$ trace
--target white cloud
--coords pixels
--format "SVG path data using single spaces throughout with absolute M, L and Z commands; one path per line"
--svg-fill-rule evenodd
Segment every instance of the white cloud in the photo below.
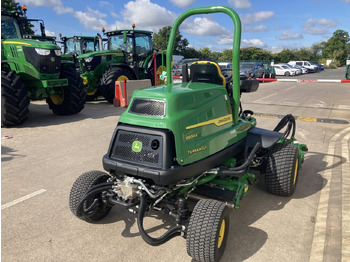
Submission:
M 246 39 L 242 39 L 241 44 L 242 47 L 246 47 L 253 46 L 260 48 L 263 48 L 267 46 L 268 45 L 264 42 L 258 39 L 252 39 L 248 40 Z
M 183 32 L 191 34 L 206 36 L 214 36 L 230 34 L 230 32 L 223 27 L 221 26 L 215 21 L 206 17 L 196 17 L 193 21 L 187 22 L 182 28 Z
M 47 36 L 55 36 L 55 32 L 49 31 L 50 30 L 45 30 L 46 37 Z
M 270 28 L 269 28 L 264 25 L 260 25 L 256 26 L 252 26 L 254 27 L 250 26 L 250 27 L 248 26 L 244 26 L 243 28 L 243 32 L 266 32 L 270 31 Z
M 240 9 L 246 9 L 251 8 L 252 5 L 251 4 L 249 0 L 229 0 L 228 3 L 235 8 Z
M 274 12 L 272 11 L 262 11 L 252 14 L 248 14 L 241 17 L 243 24 L 248 25 L 261 22 L 269 19 L 273 17 L 274 16 Z
M 329 32 L 327 28 L 330 28 L 335 27 L 338 25 L 338 21 L 337 20 L 331 21 L 333 20 L 323 19 L 319 19 L 309 18 L 304 24 L 304 33 L 319 35 L 323 35 L 328 33 Z
M 134 0 L 136 1 L 131 1 L 124 5 L 124 9 L 121 13 L 123 17 L 124 22 L 131 24 L 134 23 L 141 26 L 146 29 L 146 28 L 150 29 L 155 28 L 160 28 L 167 25 L 171 25 L 178 16 L 174 13 L 161 6 L 150 2 L 150 0 Z
M 170 2 L 171 2 L 175 5 L 182 8 L 186 8 L 195 3 L 196 0 L 170 0 Z
M 88 12 L 76 11 L 74 15 L 86 29 L 96 30 L 100 31 L 102 27 L 107 27 L 108 23 L 104 20 L 101 18 L 105 18 L 107 15 L 100 12 L 96 10 L 94 10 L 87 6 Z
M 289 40 L 302 39 L 303 37 L 304 36 L 300 33 L 295 33 L 288 31 L 286 31 L 282 33 L 279 39 L 282 40 Z
M 233 38 L 231 37 L 221 37 L 217 43 L 220 45 L 231 45 L 232 47 L 233 43 Z
M 44 6 L 52 8 L 57 14 L 72 13 L 74 12 L 73 8 L 68 7 L 64 7 L 64 6 L 61 0 L 23 0 L 22 3 L 31 6 Z

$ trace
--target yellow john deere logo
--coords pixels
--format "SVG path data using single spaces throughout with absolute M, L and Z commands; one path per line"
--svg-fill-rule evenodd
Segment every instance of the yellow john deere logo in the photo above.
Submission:
M 142 149 L 142 142 L 138 141 L 134 141 L 132 145 L 132 150 L 135 152 L 140 152 Z

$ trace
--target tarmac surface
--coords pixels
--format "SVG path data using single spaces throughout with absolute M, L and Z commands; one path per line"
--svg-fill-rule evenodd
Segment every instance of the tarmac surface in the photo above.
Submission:
M 150 246 L 142 240 L 137 228 L 136 215 L 121 207 L 114 207 L 106 218 L 94 225 L 75 218 L 69 208 L 69 194 L 74 181 L 84 172 L 92 170 L 102 170 L 102 157 L 107 151 L 111 137 L 120 115 L 125 109 L 113 106 L 102 100 L 87 103 L 80 114 L 69 116 L 54 116 L 44 101 L 31 102 L 29 119 L 21 126 L 1 129 L 1 261 L 121 261 L 125 262 L 142 261 L 193 261 L 186 253 L 186 240 L 179 236 L 158 247 Z M 264 177 L 259 176 L 260 184 L 251 187 L 251 192 L 242 200 L 240 209 L 231 211 L 230 231 L 222 262 L 242 261 L 350 261 L 350 175 L 349 154 L 350 132 L 350 83 L 298 83 L 276 82 L 261 84 L 257 92 L 242 95 L 242 108 L 253 110 L 256 114 L 259 128 L 273 129 L 279 121 L 281 116 L 290 113 L 298 117 L 296 137 L 300 143 L 305 143 L 309 147 L 294 196 L 287 198 L 269 195 L 264 188 Z M 160 236 L 174 222 L 171 217 L 153 214 L 145 219 L 145 227 L 152 236 Z M 304 76 L 328 79 L 344 79 L 343 68 Z M 318 119 L 341 120 L 337 121 L 318 121 Z

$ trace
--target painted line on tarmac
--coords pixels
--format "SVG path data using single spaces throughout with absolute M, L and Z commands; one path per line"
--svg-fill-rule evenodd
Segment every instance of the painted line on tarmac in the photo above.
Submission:
M 45 189 L 41 189 L 25 196 L 10 202 L 1 206 L 1 210 L 5 209 L 12 206 L 29 199 L 33 197 L 42 193 L 46 192 L 46 190 Z
M 334 136 L 332 138 L 329 144 L 328 150 L 325 161 L 328 164 L 322 176 L 323 178 L 323 187 L 320 193 L 320 197 L 319 202 L 317 209 L 316 221 L 315 226 L 313 239 L 310 256 L 310 262 L 316 262 L 323 261 L 326 240 L 327 228 L 327 223 L 328 209 L 330 189 L 331 182 L 332 176 L 332 170 L 330 167 L 334 164 L 335 158 L 335 145 L 337 140 L 343 135 L 348 132 L 350 132 L 350 127 L 339 132 Z M 344 155 L 344 152 L 341 153 Z
M 336 124 L 349 124 L 349 122 L 345 120 L 339 119 L 320 118 L 313 117 L 295 116 L 294 116 L 296 120 L 300 121 L 311 122 L 331 123 Z M 262 113 L 254 113 L 254 116 L 261 117 L 269 118 L 280 119 L 284 117 L 285 115 L 274 114 Z
M 342 140 L 342 155 L 345 160 L 342 166 L 342 261 L 350 261 L 350 162 L 349 164 L 350 158 L 349 146 L 350 138 L 350 132 Z
M 259 99 L 253 102 L 258 102 L 265 99 L 266 98 L 276 95 L 278 93 L 274 93 L 272 94 L 271 94 L 265 97 Z

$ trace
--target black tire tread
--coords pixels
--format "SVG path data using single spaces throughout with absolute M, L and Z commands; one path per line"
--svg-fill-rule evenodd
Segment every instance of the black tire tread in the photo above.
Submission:
M 74 183 L 70 192 L 69 201 L 70 208 L 73 214 L 79 218 L 88 222 L 95 222 L 101 219 L 107 215 L 112 208 L 108 206 L 98 212 L 91 217 L 87 218 L 88 217 L 82 217 L 77 215 L 77 207 L 85 194 L 92 187 L 96 185 L 107 181 L 110 176 L 104 172 L 100 171 L 92 170 L 94 171 L 89 171 L 84 173 L 80 176 L 77 179 Z
M 25 86 L 15 71 L 5 71 L 1 70 L 1 94 L 2 98 L 1 115 L 1 125 L 7 127 L 18 125 L 23 123 L 27 118 L 29 114 L 29 99 L 26 90 Z
M 265 180 L 265 186 L 268 192 L 279 196 L 283 196 L 287 197 L 292 195 L 294 192 L 297 184 L 298 174 L 296 180 L 295 184 L 293 184 L 294 174 L 296 164 L 296 160 L 299 156 L 299 152 L 298 149 L 295 145 L 287 143 L 277 143 L 273 148 L 269 155 L 266 167 Z
M 113 103 L 113 99 L 115 98 L 115 82 L 120 76 L 124 75 L 130 80 L 134 79 L 130 72 L 126 69 L 121 67 L 112 67 L 107 70 L 103 75 L 100 82 L 100 89 L 101 93 L 109 103 Z
M 68 86 L 63 87 L 64 91 L 64 99 L 61 105 L 57 105 L 53 103 L 49 96 L 46 101 L 48 103 L 49 107 L 55 114 L 62 115 L 69 115 L 79 113 L 84 107 L 86 100 L 86 96 L 85 89 L 82 83 L 82 80 L 79 75 L 75 68 L 71 67 L 62 67 L 61 71 L 60 78 L 68 78 Z
M 220 259 L 225 247 L 229 226 L 229 219 L 225 220 L 226 224 L 225 239 L 220 249 L 222 252 L 216 252 L 217 240 L 217 230 L 221 225 L 222 217 L 228 216 L 228 209 L 223 202 L 209 199 L 200 200 L 196 205 L 192 213 L 188 227 L 187 236 L 187 253 L 197 261 L 208 262 L 218 261 Z

